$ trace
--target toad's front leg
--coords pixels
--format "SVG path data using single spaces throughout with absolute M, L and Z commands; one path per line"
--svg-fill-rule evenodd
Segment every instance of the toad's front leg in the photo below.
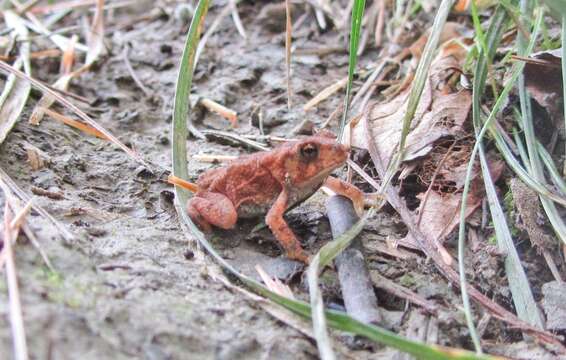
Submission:
M 338 194 L 346 197 L 350 199 L 353 204 L 357 214 L 360 216 L 363 214 L 364 206 L 364 193 L 358 188 L 351 184 L 334 177 L 329 176 L 325 181 L 323 185 L 329 188 Z
M 299 241 L 289 226 L 284 219 L 283 216 L 287 208 L 288 200 L 288 194 L 286 189 L 284 188 L 269 211 L 266 216 L 266 223 L 269 227 L 286 252 L 288 258 L 298 260 L 305 263 L 309 262 L 308 256 L 303 250 Z

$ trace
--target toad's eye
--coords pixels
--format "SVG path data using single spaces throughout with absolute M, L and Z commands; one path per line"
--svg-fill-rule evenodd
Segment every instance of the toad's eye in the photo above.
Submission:
M 300 148 L 300 155 L 302 159 L 306 161 L 310 161 L 315 160 L 318 156 L 318 149 L 315 145 L 311 144 L 306 144 Z

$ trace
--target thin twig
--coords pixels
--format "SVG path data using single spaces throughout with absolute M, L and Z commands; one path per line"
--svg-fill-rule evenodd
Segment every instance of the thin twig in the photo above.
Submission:
M 379 11 L 375 29 L 375 35 L 374 33 L 375 39 L 375 46 L 377 47 L 381 46 L 382 39 L 383 37 L 383 33 L 385 14 L 385 7 L 386 1 L 384 0 L 379 0 L 378 11 Z
M 42 108 L 41 111 L 45 113 L 54 119 L 62 122 L 65 124 L 75 128 L 87 134 L 95 136 L 105 140 L 110 140 L 107 136 L 96 129 L 68 117 L 52 110 L 47 108 Z
M 44 209 L 36 203 L 33 203 L 32 208 L 52 223 L 59 230 L 62 235 L 66 240 L 70 240 L 74 239 L 74 235 L 61 223 L 52 216 Z M 5 183 L 12 193 L 13 193 L 24 202 L 27 202 L 32 198 L 24 192 L 11 178 L 1 167 L 0 169 L 0 183 Z
M 239 0 L 230 0 L 229 5 L 231 6 L 232 10 L 231 15 L 237 30 L 240 35 L 245 39 L 247 39 L 247 35 L 238 12 L 237 5 L 237 1 Z
M 5 192 L 6 199 L 4 211 L 4 252 L 6 255 L 6 275 L 9 297 L 9 308 L 10 322 L 12 330 L 13 342 L 15 359 L 20 360 L 28 360 L 28 353 L 21 304 L 17 279 L 17 275 L 12 246 L 12 242 L 18 235 L 18 228 L 11 228 L 11 221 L 10 211 L 8 203 L 10 195 Z
M 198 102 L 200 104 L 210 111 L 211 111 L 221 116 L 226 119 L 231 123 L 232 127 L 238 127 L 238 116 L 237 112 L 218 103 L 210 99 L 206 98 L 200 98 Z
M 370 276 L 375 287 L 386 291 L 395 296 L 421 307 L 430 313 L 435 314 L 438 309 L 438 305 L 433 302 L 428 300 L 424 298 L 418 294 L 403 286 L 383 276 L 376 270 L 370 271 Z
M 230 5 L 226 5 L 223 9 L 218 15 L 210 26 L 206 32 L 199 41 L 195 56 L 194 63 L 195 68 L 202 53 L 210 36 L 214 33 L 222 21 L 232 10 Z
M 135 72 L 130 62 L 129 57 L 129 47 L 130 46 L 126 45 L 122 53 L 122 57 L 124 61 L 126 68 L 128 71 L 135 84 L 139 87 L 146 96 L 151 96 L 151 92 L 141 81 Z
M 347 163 L 350 167 L 376 190 L 379 191 L 381 187 L 380 186 L 376 181 L 361 168 L 358 164 L 353 161 L 349 159 L 347 159 Z

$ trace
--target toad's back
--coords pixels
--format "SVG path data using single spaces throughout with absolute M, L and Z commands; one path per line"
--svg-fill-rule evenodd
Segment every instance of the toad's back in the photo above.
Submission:
M 209 171 L 201 175 L 197 184 L 202 191 L 206 191 L 220 193 L 228 197 L 236 209 L 239 218 L 246 218 L 255 217 L 266 213 L 271 207 L 282 190 L 282 186 L 275 178 L 268 169 L 262 165 L 263 156 L 251 156 L 234 162 L 226 166 Z

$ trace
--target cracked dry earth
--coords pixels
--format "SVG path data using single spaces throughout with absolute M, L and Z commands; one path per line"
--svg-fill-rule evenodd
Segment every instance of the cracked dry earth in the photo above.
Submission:
M 304 359 L 317 358 L 316 346 L 312 340 L 266 313 L 252 300 L 214 280 L 209 274 L 219 271 L 182 233 L 172 205 L 172 189 L 156 176 L 150 174 L 110 143 L 84 134 L 46 117 L 38 127 L 28 123 L 29 113 L 41 94 L 33 93 L 22 117 L 0 149 L 0 167 L 29 195 L 36 187 L 64 195 L 59 201 L 36 195 L 35 201 L 73 232 L 73 238 L 64 238 L 53 224 L 33 211 L 27 220 L 57 272 L 49 270 L 34 247 L 22 237 L 15 248 L 17 268 L 29 351 L 34 359 L 123 359 L 136 358 L 159 359 Z M 89 114 L 151 162 L 166 169 L 170 167 L 170 120 L 178 60 L 181 55 L 187 25 L 173 16 L 175 5 L 168 3 L 163 8 L 165 15 L 121 29 L 116 25 L 127 18 L 149 13 L 155 4 L 145 1 L 133 8 L 118 9 L 107 23 L 106 40 L 109 53 L 96 67 L 73 82 L 69 90 L 90 100 Z M 283 36 L 270 34 L 256 19 L 262 6 L 244 2 L 239 10 L 251 36 L 247 42 L 238 36 L 229 17 L 224 19 L 202 57 L 196 72 L 196 92 L 239 111 L 241 122 L 240 133 L 258 133 L 249 120 L 254 107 L 261 102 L 286 123 L 272 130 L 275 135 L 285 135 L 305 117 L 298 111 L 286 113 L 286 98 L 277 95 L 284 93 L 284 55 Z M 308 56 L 298 59 L 293 84 L 299 105 L 309 99 L 311 94 L 344 74 L 346 56 L 341 54 L 333 57 L 322 76 L 319 60 Z M 11 336 L 7 290 L 3 280 L 0 287 L 0 359 L 11 353 Z M 190 138 L 189 155 L 200 153 L 239 154 L 243 149 Z M 55 81 L 58 73 L 58 59 L 34 62 L 34 76 L 46 82 Z M 131 79 L 123 59 L 123 48 L 130 45 L 129 58 L 138 76 L 152 94 L 144 95 Z M 45 155 L 46 167 L 33 171 L 27 160 L 26 149 L 33 145 Z M 195 115 L 207 127 L 229 130 L 228 124 L 216 115 L 200 112 Z M 337 99 L 312 118 L 315 123 L 321 122 L 341 99 Z M 190 173 L 195 176 L 210 164 L 190 164 Z M 368 352 L 348 351 L 342 357 L 365 358 Z M 212 6 L 208 20 L 208 25 L 222 8 Z

